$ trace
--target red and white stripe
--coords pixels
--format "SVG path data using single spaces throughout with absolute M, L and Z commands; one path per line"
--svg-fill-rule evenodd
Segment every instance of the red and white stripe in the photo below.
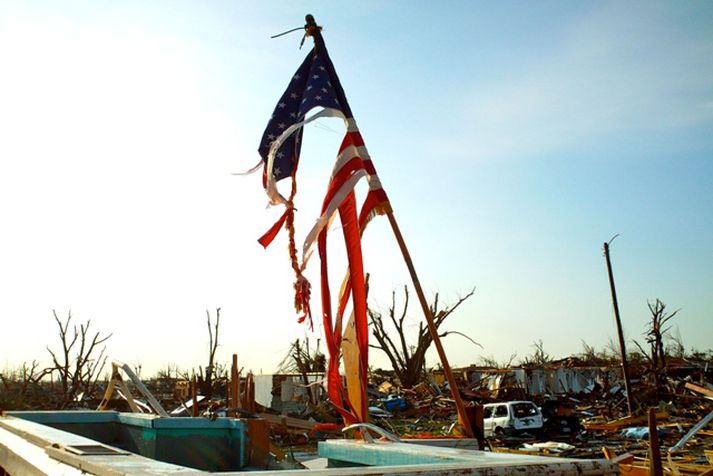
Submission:
M 359 180 L 366 176 L 369 187 L 369 195 L 380 198 L 370 208 L 387 199 L 380 182 L 361 135 L 353 118 L 346 119 L 347 132 L 340 147 L 332 172 L 328 189 L 324 200 L 321 214 L 306 238 L 303 245 L 303 263 L 307 261 L 321 231 L 330 224 L 341 203 L 354 189 Z M 366 211 L 362 208 L 362 214 Z M 364 206 L 369 205 L 366 201 Z

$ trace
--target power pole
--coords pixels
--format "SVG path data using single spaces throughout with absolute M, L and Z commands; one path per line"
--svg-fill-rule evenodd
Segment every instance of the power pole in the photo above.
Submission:
M 609 244 L 617 235 L 608 242 L 604 242 L 604 253 L 606 261 L 614 311 L 616 321 L 618 337 L 621 355 L 622 368 L 624 379 L 627 402 L 629 416 L 633 413 L 632 406 L 631 389 L 628 366 L 625 347 L 625 343 L 622 328 L 616 292 L 613 275 L 609 252 Z

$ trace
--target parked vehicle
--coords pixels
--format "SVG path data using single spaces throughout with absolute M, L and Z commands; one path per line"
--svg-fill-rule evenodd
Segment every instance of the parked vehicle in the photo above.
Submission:
M 542 414 L 538 407 L 532 402 L 528 401 L 510 401 L 506 402 L 489 404 L 484 405 L 484 433 L 486 437 L 496 435 L 511 434 L 528 431 L 537 431 L 543 428 L 543 419 Z

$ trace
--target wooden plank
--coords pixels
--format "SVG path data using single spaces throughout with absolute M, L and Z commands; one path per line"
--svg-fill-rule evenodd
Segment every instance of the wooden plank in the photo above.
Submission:
M 139 408 L 130 392 L 129 388 L 119 374 L 117 374 L 117 382 L 121 389 L 129 406 L 134 413 L 143 413 L 143 411 Z
M 360 377 L 360 353 L 357 343 L 355 322 L 353 312 L 347 322 L 342 341 L 342 359 L 344 364 L 347 392 L 350 401 L 355 410 L 359 413 L 362 406 L 363 397 L 364 393 Z M 362 421 L 368 422 L 368 415 L 360 415 Z
M 685 384 L 685 388 L 701 394 L 713 398 L 713 390 L 710 390 L 704 387 L 693 384 L 693 383 L 688 382 Z
M 116 365 L 123 370 L 130 379 L 134 385 L 146 399 L 153 410 L 159 415 L 163 417 L 168 417 L 169 415 L 163 407 L 133 371 L 128 364 L 116 362 L 112 365 Z
M 244 387 L 242 393 L 242 408 L 247 411 L 253 413 L 255 412 L 255 394 L 254 375 L 250 371 L 245 378 Z
M 648 420 L 648 416 L 644 415 L 645 416 L 631 417 L 627 417 L 603 423 L 583 423 L 584 429 L 598 431 L 614 431 L 624 426 L 629 426 L 646 423 Z M 657 420 L 662 419 L 668 419 L 669 415 L 667 411 L 662 411 L 655 414 Z
M 683 447 L 692 436 L 712 421 L 713 421 L 713 410 L 710 413 L 690 429 L 677 443 L 668 450 L 670 454 L 671 453 L 677 451 Z
M 649 469 L 644 466 L 635 465 L 631 464 L 619 464 L 619 474 L 622 476 L 649 476 Z
M 311 422 L 306 420 L 290 417 L 282 415 L 276 415 L 264 413 L 260 413 L 258 416 L 272 424 L 277 425 L 281 425 L 287 427 L 295 428 L 303 430 L 312 430 L 316 422 Z
M 258 468 L 262 468 L 267 467 L 270 457 L 270 452 L 271 444 L 269 438 L 269 433 L 266 421 L 258 419 L 246 419 L 247 433 L 250 443 L 247 456 L 249 465 Z
M 655 408 L 650 408 L 648 414 L 649 442 L 650 450 L 650 462 L 649 467 L 651 476 L 663 476 L 663 472 L 661 460 L 660 444 L 659 443 L 657 426 L 656 421 L 656 413 Z
M 634 455 L 630 453 L 625 453 L 623 454 L 618 456 L 612 459 L 612 461 L 620 465 L 623 464 L 632 464 L 634 461 Z
M 197 388 L 197 380 L 195 375 L 193 375 L 192 379 L 191 392 L 192 396 L 191 417 L 198 417 L 198 411 Z
M 116 380 L 121 378 L 116 367 L 117 366 L 112 365 L 112 376 L 110 381 L 105 391 L 105 393 L 97 409 L 97 410 L 101 411 L 106 409 L 115 389 Z
M 231 373 L 230 392 L 230 406 L 233 408 L 240 408 L 240 388 L 238 366 L 237 354 L 233 354 L 232 357 Z

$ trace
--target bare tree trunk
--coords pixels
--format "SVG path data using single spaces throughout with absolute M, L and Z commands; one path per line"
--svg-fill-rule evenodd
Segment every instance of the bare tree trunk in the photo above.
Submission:
M 90 337 L 89 330 L 91 321 L 73 327 L 70 336 L 69 327 L 72 317 L 70 311 L 66 320 L 62 322 L 53 309 L 53 316 L 59 328 L 59 335 L 62 347 L 61 353 L 56 353 L 47 345 L 47 349 L 53 360 L 53 366 L 45 370 L 45 373 L 58 373 L 62 394 L 61 400 L 58 404 L 60 408 L 65 408 L 75 400 L 80 391 L 90 394 L 96 387 L 96 383 L 106 362 L 105 347 L 101 350 L 98 357 L 93 357 L 97 347 L 109 339 L 112 334 L 102 337 L 99 332 Z
M 396 376 L 404 387 L 410 388 L 418 384 L 425 374 L 426 352 L 434 341 L 427 327 L 420 322 L 415 345 L 409 345 L 406 335 L 406 326 L 405 319 L 407 314 L 409 299 L 408 287 L 404 286 L 404 303 L 401 312 L 397 313 L 396 292 L 392 292 L 392 303 L 387 312 L 390 324 L 396 331 L 397 340 L 392 339 L 384 322 L 382 313 L 370 308 L 368 310 L 373 335 L 378 344 L 370 346 L 382 350 L 389 360 Z M 456 304 L 439 310 L 439 295 L 435 295 L 433 303 L 429 306 L 437 330 L 448 316 L 452 314 L 461 304 L 474 294 L 474 288 L 466 295 L 460 298 Z M 454 331 L 448 331 L 438 335 L 444 337 L 450 334 L 459 334 L 474 342 L 469 337 Z
M 203 392 L 206 399 L 211 400 L 213 393 L 213 379 L 215 368 L 215 357 L 218 345 L 220 318 L 220 314 L 221 308 L 216 308 L 216 318 L 213 329 L 211 326 L 211 319 L 209 311 L 206 309 L 207 319 L 207 324 L 209 336 L 209 349 L 208 364 L 205 370 L 205 377 L 203 381 Z

